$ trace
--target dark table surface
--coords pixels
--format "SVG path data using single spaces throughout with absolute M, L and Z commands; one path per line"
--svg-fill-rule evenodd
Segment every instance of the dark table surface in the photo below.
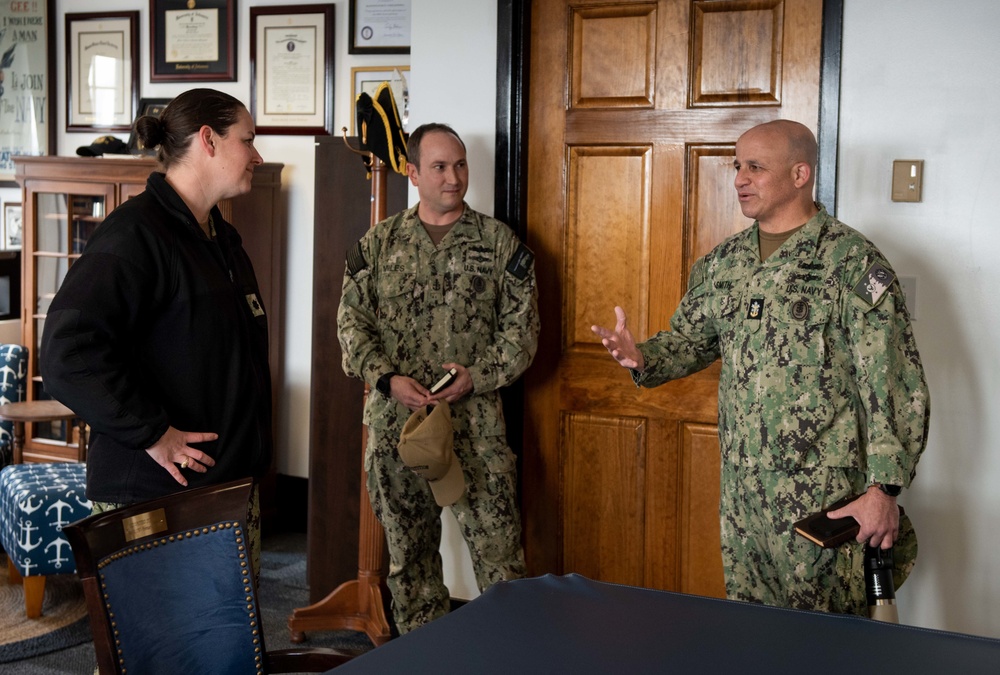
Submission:
M 386 644 L 332 671 L 339 675 L 358 673 L 454 673 L 520 675 L 543 673 L 795 673 L 842 675 L 853 673 L 901 674 L 1000 673 L 1000 640 L 880 622 L 861 617 L 801 611 L 596 582 L 578 575 L 547 576 L 498 584 L 478 598 L 438 620 Z

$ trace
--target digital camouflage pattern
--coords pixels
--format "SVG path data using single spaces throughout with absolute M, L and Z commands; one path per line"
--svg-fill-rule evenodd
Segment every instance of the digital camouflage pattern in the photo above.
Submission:
M 805 592 L 792 588 L 788 571 L 802 572 L 806 585 L 834 584 L 829 571 L 843 568 L 848 555 L 859 556 L 849 545 L 828 553 L 790 539 L 791 523 L 873 483 L 909 486 L 926 443 L 930 408 L 929 394 L 904 299 L 891 267 L 872 242 L 834 218 L 823 208 L 763 263 L 759 258 L 758 223 L 726 240 L 693 266 L 688 291 L 671 320 L 671 330 L 661 332 L 638 346 L 645 359 L 645 371 L 632 374 L 637 385 L 650 387 L 693 373 L 722 358 L 719 388 L 719 432 L 723 469 L 722 533 L 728 592 L 735 597 L 839 611 L 854 611 L 856 605 L 824 600 L 821 588 L 815 601 L 781 600 Z M 913 543 L 900 541 L 895 552 L 897 568 L 909 570 L 916 548 Z M 764 577 L 776 588 L 792 589 L 775 592 L 758 588 Z M 864 603 L 863 577 L 853 579 Z
M 370 432 L 365 464 L 367 488 L 376 516 L 385 528 L 390 558 L 387 582 L 393 601 L 394 620 L 400 632 L 405 633 L 449 612 L 449 591 L 443 581 L 439 548 L 441 537 L 441 507 L 436 504 L 428 483 L 404 465 L 395 450 L 394 438 Z M 521 544 L 521 525 L 516 495 L 515 455 L 497 437 L 456 439 L 454 449 L 461 462 L 467 490 L 450 508 L 469 547 L 478 588 L 482 592 L 496 582 L 525 577 L 526 571 Z
M 516 502 L 514 456 L 507 445 L 499 388 L 514 382 L 528 367 L 536 351 L 539 326 L 533 256 L 505 224 L 466 207 L 462 216 L 436 248 L 419 221 L 416 205 L 378 224 L 367 233 L 349 255 L 338 319 L 338 335 L 343 353 L 344 372 L 367 382 L 372 390 L 365 403 L 364 420 L 370 430 L 365 460 L 369 497 L 390 543 L 390 587 L 397 626 L 403 633 L 447 611 L 448 593 L 441 580 L 439 510 L 425 481 L 401 465 L 396 448 L 402 428 L 412 411 L 395 400 L 375 392 L 376 380 L 388 371 L 411 377 L 428 386 L 441 377 L 443 362 L 465 364 L 473 380 L 474 392 L 450 404 L 457 452 L 466 478 L 466 496 L 452 507 L 470 548 L 480 590 L 501 579 L 524 576 L 524 564 L 520 544 L 520 517 Z
M 499 388 L 513 383 L 527 368 L 536 352 L 539 326 L 534 268 L 530 263 L 520 279 L 506 267 L 527 251 L 506 224 L 468 208 L 437 248 L 419 222 L 416 205 L 376 225 L 358 243 L 364 266 L 352 275 L 349 261 L 338 316 L 338 337 L 342 346 L 344 372 L 367 382 L 373 389 L 380 375 L 397 371 L 429 386 L 443 375 L 442 363 L 453 361 L 467 366 L 473 381 L 475 394 L 451 404 L 452 422 L 458 436 L 502 436 L 505 432 Z M 394 401 L 381 396 L 369 396 L 363 418 L 369 428 L 390 430 L 398 437 L 411 411 Z
M 723 560 L 728 598 L 777 606 L 868 615 L 863 564 L 864 545 L 852 540 L 832 549 L 825 549 L 794 533 L 791 523 L 798 519 L 796 513 L 806 515 L 827 507 L 842 496 L 864 492 L 867 485 L 864 473 L 851 469 L 823 467 L 808 468 L 792 472 L 762 470 L 723 462 L 721 479 L 726 488 L 722 493 L 720 505 Z M 909 518 L 905 514 L 900 517 L 900 533 L 893 550 L 895 588 L 901 585 L 913 567 L 917 551 L 916 536 Z

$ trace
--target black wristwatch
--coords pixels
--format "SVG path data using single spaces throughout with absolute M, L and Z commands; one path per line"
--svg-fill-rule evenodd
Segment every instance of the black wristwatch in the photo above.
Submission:
M 397 373 L 391 371 L 384 374 L 377 380 L 376 386 L 376 390 L 387 397 L 391 397 L 391 380 Z
M 892 497 L 897 497 L 901 493 L 902 487 L 898 485 L 877 484 L 878 488 L 885 494 Z

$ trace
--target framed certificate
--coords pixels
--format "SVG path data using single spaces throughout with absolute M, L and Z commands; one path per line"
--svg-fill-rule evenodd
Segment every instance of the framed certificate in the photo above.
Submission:
M 411 0 L 350 0 L 349 10 L 350 30 L 349 54 L 410 54 Z
M 138 79 L 137 28 L 139 11 L 126 12 L 88 13 L 66 14 L 66 84 L 67 88 L 66 111 L 67 131 L 129 130 L 138 97 Z
M 236 81 L 236 29 L 235 0 L 150 0 L 150 82 L 187 81 Z
M 21 155 L 47 155 L 53 152 L 56 144 L 54 116 L 55 108 L 52 102 L 56 100 L 54 59 L 55 49 L 54 23 L 55 19 L 54 0 L 40 0 L 31 2 L 12 2 L 0 3 L 0 42 L 0 184 L 14 185 L 14 157 Z
M 22 245 L 22 204 L 19 202 L 5 202 L 3 205 L 3 235 L 2 240 L 3 244 L 2 248 L 8 250 L 20 249 Z
M 333 86 L 334 4 L 329 4 L 271 7 L 251 7 L 250 12 L 251 113 L 255 121 L 257 134 L 329 135 L 333 133 Z

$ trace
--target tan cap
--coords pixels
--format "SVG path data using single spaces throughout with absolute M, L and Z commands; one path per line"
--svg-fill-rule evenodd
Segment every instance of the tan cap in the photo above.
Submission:
M 454 436 L 448 402 L 442 400 L 437 405 L 422 407 L 412 414 L 405 424 L 398 445 L 399 456 L 410 469 L 428 481 L 438 505 L 449 506 L 458 501 L 465 492 L 465 483 L 460 461 L 454 452 Z

